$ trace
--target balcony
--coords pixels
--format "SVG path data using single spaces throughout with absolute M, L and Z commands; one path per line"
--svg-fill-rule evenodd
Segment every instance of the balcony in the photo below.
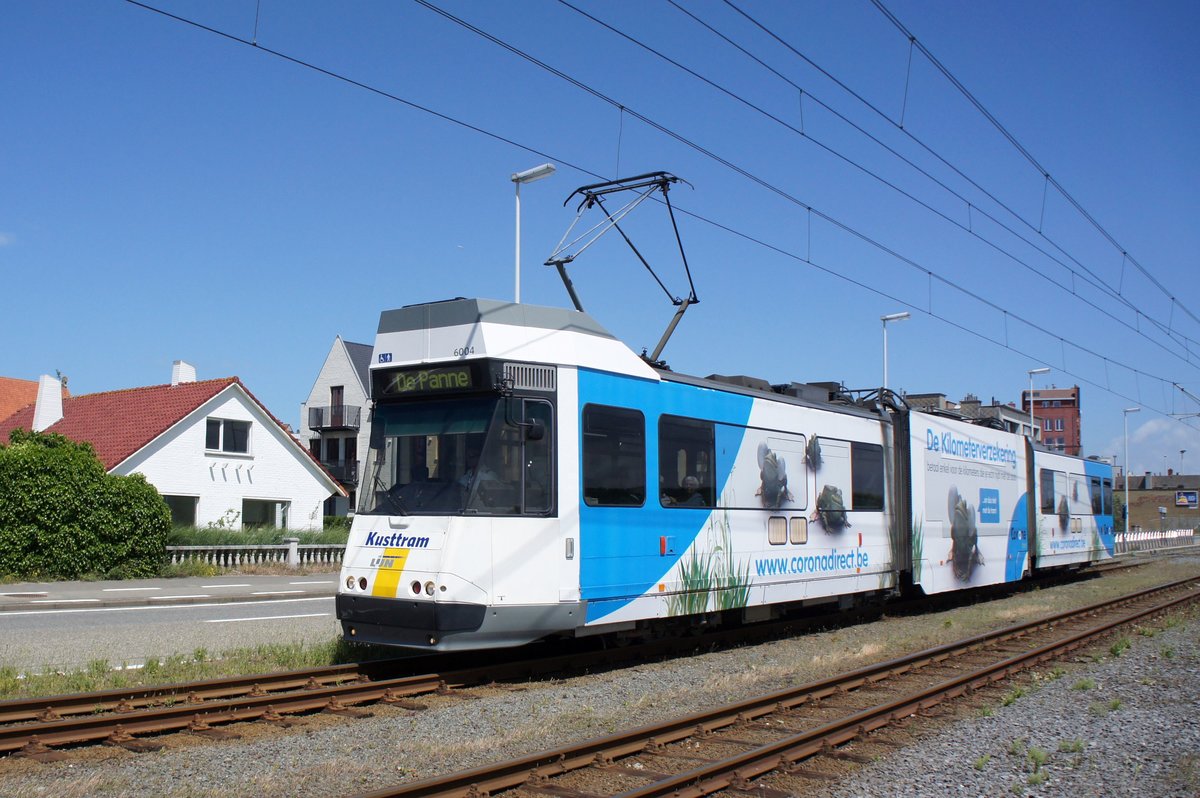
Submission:
M 359 429 L 360 425 L 361 406 L 339 405 L 335 406 L 327 406 L 309 407 L 308 428 L 315 430 Z
M 329 471 L 332 476 L 344 485 L 356 485 L 358 481 L 358 463 L 354 460 L 339 460 L 329 461 L 322 459 L 321 464 Z

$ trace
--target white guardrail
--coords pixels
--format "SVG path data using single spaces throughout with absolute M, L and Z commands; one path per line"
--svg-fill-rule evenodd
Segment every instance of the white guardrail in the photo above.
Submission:
M 300 544 L 296 538 L 285 538 L 282 545 L 220 545 L 198 546 L 167 546 L 166 551 L 171 564 L 178 564 L 188 560 L 196 560 L 219 567 L 230 568 L 246 565 L 280 563 L 291 567 L 312 566 L 341 566 L 346 544 Z
M 1128 532 L 1118 532 L 1116 536 L 1116 553 L 1121 554 L 1126 552 L 1195 545 L 1195 529 L 1175 529 L 1173 530 L 1136 530 Z

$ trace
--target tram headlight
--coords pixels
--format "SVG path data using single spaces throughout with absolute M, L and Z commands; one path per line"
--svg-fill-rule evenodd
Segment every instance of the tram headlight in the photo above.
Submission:
M 358 582 L 360 589 L 365 591 L 367 588 L 367 581 L 366 577 L 360 577 Z
M 424 586 L 425 592 L 428 596 L 434 596 L 436 589 L 436 585 L 432 580 L 426 582 Z
M 349 590 L 353 590 L 355 584 L 355 580 L 353 576 L 348 576 L 346 579 L 346 588 Z

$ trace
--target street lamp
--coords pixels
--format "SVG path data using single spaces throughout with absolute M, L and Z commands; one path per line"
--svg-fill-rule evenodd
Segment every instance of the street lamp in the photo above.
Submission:
M 1180 465 L 1179 474 L 1182 475 L 1184 466 L 1184 455 L 1186 451 L 1185 449 L 1180 449 Z
M 515 248 L 515 302 L 520 303 L 520 222 L 521 218 L 520 199 L 520 188 L 522 184 L 532 182 L 549 176 L 555 172 L 555 166 L 549 162 L 539 166 L 517 173 L 512 174 L 510 178 L 515 185 L 516 221 Z
M 1037 440 L 1034 411 L 1033 386 L 1033 376 L 1048 373 L 1052 370 L 1048 367 L 1042 367 L 1026 371 L 1029 377 L 1029 399 L 1030 431 L 1031 439 L 1035 441 Z
M 1140 412 L 1140 407 L 1125 408 L 1123 412 L 1124 427 L 1125 465 L 1124 486 L 1125 500 L 1124 504 L 1125 524 L 1125 532 L 1126 538 L 1128 538 L 1130 513 L 1129 502 L 1129 490 L 1130 466 L 1128 444 L 1128 414 L 1133 413 Z
M 909 319 L 911 315 L 909 312 L 900 312 L 881 316 L 881 320 L 883 329 L 883 380 L 882 387 L 887 389 L 888 383 L 888 357 L 887 334 L 887 324 L 889 321 L 896 322 Z

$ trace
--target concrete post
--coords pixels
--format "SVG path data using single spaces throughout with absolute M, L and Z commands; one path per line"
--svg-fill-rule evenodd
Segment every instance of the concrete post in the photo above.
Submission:
M 297 568 L 300 566 L 300 560 L 298 548 L 299 542 L 299 538 L 284 538 L 284 542 L 288 545 L 287 563 L 290 568 Z

